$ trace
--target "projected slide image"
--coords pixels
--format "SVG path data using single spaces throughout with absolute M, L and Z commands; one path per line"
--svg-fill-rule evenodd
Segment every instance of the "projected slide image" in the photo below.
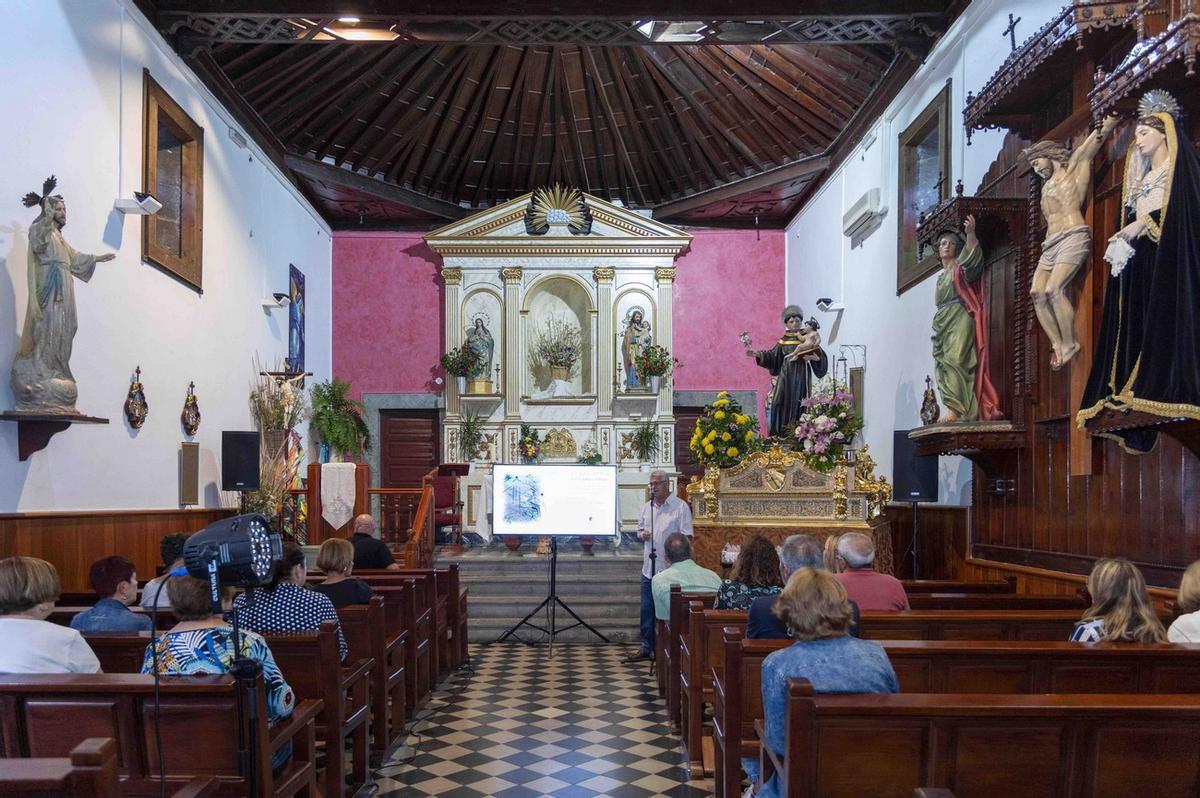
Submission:
M 542 515 L 540 482 L 537 476 L 527 473 L 523 474 L 504 474 L 504 522 L 516 524 L 536 522 Z

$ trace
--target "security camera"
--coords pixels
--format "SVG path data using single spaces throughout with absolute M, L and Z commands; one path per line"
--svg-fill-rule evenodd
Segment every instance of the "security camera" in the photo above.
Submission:
M 280 307 L 287 306 L 291 302 L 290 296 L 286 293 L 277 292 L 272 294 L 272 295 L 276 302 Z
M 286 293 L 279 292 L 271 294 L 271 297 L 262 300 L 262 306 L 267 314 L 271 310 L 288 306 L 291 301 L 290 296 Z
M 126 198 L 117 199 L 114 204 L 115 209 L 125 214 L 144 215 L 154 215 L 163 208 L 162 203 L 151 194 L 146 192 L 134 192 L 134 198 L 130 199 Z
M 825 297 L 818 299 L 816 303 L 817 309 L 823 312 L 837 312 L 846 309 L 843 303 L 835 303 L 833 299 Z

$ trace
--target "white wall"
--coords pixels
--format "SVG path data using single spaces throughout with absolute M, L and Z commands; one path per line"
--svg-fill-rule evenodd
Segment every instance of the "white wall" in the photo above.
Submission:
M 853 153 L 791 222 L 787 232 L 787 299 L 811 310 L 819 296 L 842 300 L 847 307 L 838 321 L 836 314 L 821 314 L 824 336 L 833 357 L 842 345 L 866 345 L 865 438 L 882 471 L 891 478 L 892 431 L 920 426 L 919 411 L 927 375 L 933 375 L 930 335 L 934 306 L 935 275 L 896 297 L 898 178 L 898 136 L 951 79 L 951 115 L 952 167 L 951 184 L 961 178 L 967 193 L 973 192 L 1000 150 L 1002 132 L 976 131 L 968 148 L 961 119 L 967 91 L 979 91 L 1010 52 L 1009 37 L 1002 35 L 1009 12 L 1025 20 L 1018 28 L 1018 42 L 1032 34 L 1060 8 L 1043 0 L 975 0 L 936 45 L 929 57 Z M 842 214 L 870 188 L 881 188 L 888 212 L 881 227 L 855 250 L 841 233 Z M 962 457 L 942 457 L 940 468 L 940 498 L 943 503 L 964 504 L 969 501 L 970 466 Z
M 55 173 L 68 207 L 67 241 L 82 252 L 117 252 L 116 261 L 99 264 L 90 283 L 76 282 L 79 325 L 71 365 L 79 387 L 78 411 L 110 419 L 109 426 L 75 426 L 53 438 L 46 449 L 19 463 L 16 424 L 0 421 L 0 512 L 87 509 L 170 508 L 178 506 L 177 450 L 184 437 L 179 418 L 188 382 L 194 380 L 203 421 L 195 440 L 201 447 L 201 493 L 204 507 L 232 504 L 233 497 L 219 493 L 220 432 L 224 429 L 252 429 L 247 400 L 255 354 L 272 365 L 287 354 L 287 313 L 281 309 L 265 315 L 259 301 L 272 292 L 287 291 L 289 262 L 306 273 L 306 366 L 321 380 L 329 377 L 331 360 L 331 240 L 328 227 L 254 145 L 242 150 L 228 136 L 233 121 L 128 0 L 8 0 L 4 6 L 9 27 L 0 60 L 0 151 L 6 155 L 0 185 L 0 410 L 14 407 L 8 375 L 25 314 L 27 230 L 37 211 L 19 204 L 25 192 L 39 191 L 44 178 Z M 141 222 L 112 212 L 113 199 L 141 188 L 142 92 L 144 66 L 204 130 L 203 296 L 140 259 Z M 142 430 L 131 430 L 121 410 L 133 368 L 139 364 L 151 412 Z

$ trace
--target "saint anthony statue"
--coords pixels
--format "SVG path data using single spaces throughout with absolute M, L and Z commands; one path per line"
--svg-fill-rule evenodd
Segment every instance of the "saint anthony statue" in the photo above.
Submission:
M 73 341 L 77 328 L 77 319 L 72 276 L 89 282 L 97 263 L 113 260 L 115 254 L 91 255 L 78 252 L 66 242 L 61 232 L 66 223 L 66 207 L 62 196 L 51 194 L 57 184 L 53 175 L 44 183 L 42 195 L 31 192 L 24 197 L 26 207 L 40 206 L 40 212 L 29 228 L 28 279 L 29 297 L 21 340 L 12 366 L 11 383 L 18 412 L 76 414 L 77 387 L 69 367 Z
M 976 217 L 968 215 L 964 222 L 965 240 L 953 231 L 943 232 L 938 239 L 938 256 L 944 266 L 935 287 L 936 309 L 933 320 L 933 355 L 935 363 L 935 379 L 947 411 L 941 418 L 942 422 L 993 420 L 1001 418 L 998 394 L 990 379 L 987 345 L 988 328 L 986 295 L 983 287 L 976 284 L 982 274 L 984 259 L 976 233 Z
M 1122 227 L 1110 240 L 1106 257 L 1112 264 L 1101 324 L 1090 375 L 1076 421 L 1082 425 L 1108 408 L 1139 411 L 1169 418 L 1200 419 L 1200 226 L 1200 157 L 1188 137 L 1175 128 L 1180 106 L 1168 93 L 1155 89 L 1141 100 L 1132 149 L 1127 154 L 1122 207 Z M 1151 430 L 1133 429 L 1115 434 L 1125 451 L 1141 453 L 1151 450 L 1158 434 Z
M 652 344 L 650 323 L 644 320 L 643 310 L 639 307 L 634 307 L 627 313 L 625 329 L 622 338 L 622 354 L 625 370 L 626 390 L 643 390 L 643 386 L 638 375 L 635 362 L 638 355 Z
M 468 330 L 466 345 L 479 355 L 479 362 L 475 369 L 467 376 L 474 379 L 488 379 L 491 373 L 494 347 L 494 340 L 482 317 L 475 317 L 472 328 Z
M 1064 290 L 1086 261 L 1091 251 L 1091 230 L 1083 218 L 1082 209 L 1091 186 L 1092 162 L 1105 139 L 1116 125 L 1117 117 L 1109 115 L 1099 129 L 1090 133 L 1073 153 L 1055 141 L 1044 140 L 1023 151 L 1023 156 L 1035 173 L 1044 181 L 1041 191 L 1041 208 L 1047 224 L 1046 236 L 1032 282 L 1031 293 L 1035 313 L 1052 346 L 1051 368 L 1056 371 L 1071 360 L 1081 347 L 1074 335 L 1075 308 Z
M 801 414 L 801 401 L 811 394 L 813 378 L 825 377 L 828 369 L 828 356 L 820 347 L 819 326 L 814 318 L 804 322 L 799 306 L 788 305 L 780 316 L 785 326 L 785 333 L 770 350 L 748 350 L 746 354 L 754 356 L 757 364 L 767 369 L 776 379 L 767 400 L 770 436 L 784 436 L 787 432 L 787 427 L 794 424 Z

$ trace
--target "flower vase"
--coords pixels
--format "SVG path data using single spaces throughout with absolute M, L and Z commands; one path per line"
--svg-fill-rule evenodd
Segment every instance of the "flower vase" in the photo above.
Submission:
M 465 375 L 461 376 L 456 376 L 456 383 L 457 391 L 460 396 L 466 394 L 467 390 L 467 379 Z
M 568 367 L 552 366 L 549 368 L 552 380 L 569 381 L 571 369 Z
M 651 393 L 658 394 L 660 390 L 661 382 L 661 376 L 654 375 L 649 377 L 649 385 Z
M 330 447 L 328 443 L 320 443 L 318 449 L 318 461 L 322 464 L 330 462 Z

